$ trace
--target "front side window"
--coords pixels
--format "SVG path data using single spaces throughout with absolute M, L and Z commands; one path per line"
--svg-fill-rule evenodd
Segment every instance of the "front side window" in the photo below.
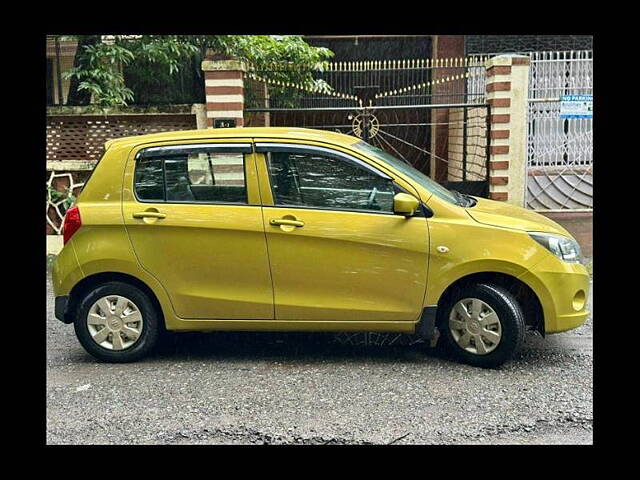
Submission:
M 243 153 L 224 153 L 200 151 L 144 156 L 137 159 L 135 174 L 135 189 L 138 199 L 144 201 L 179 203 L 183 202 L 194 203 L 247 203 L 247 196 L 245 178 Z
M 382 177 L 356 163 L 340 158 L 311 151 L 305 152 L 275 152 L 267 152 L 267 161 L 275 204 L 279 206 L 294 206 L 326 209 L 349 210 L 393 213 L 394 187 L 391 179 Z

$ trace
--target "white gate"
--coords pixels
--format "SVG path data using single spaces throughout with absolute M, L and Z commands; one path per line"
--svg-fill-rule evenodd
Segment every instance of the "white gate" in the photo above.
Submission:
M 593 94 L 593 56 L 592 51 L 573 51 L 569 52 L 530 52 L 531 64 L 529 86 L 527 186 L 527 207 L 542 211 L 565 210 L 592 210 L 593 157 L 592 119 L 581 118 L 567 119 L 560 118 L 560 97 L 564 95 Z

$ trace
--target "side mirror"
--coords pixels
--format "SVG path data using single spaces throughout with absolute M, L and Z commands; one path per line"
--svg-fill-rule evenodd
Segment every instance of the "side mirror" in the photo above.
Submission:
M 415 212 L 418 207 L 419 207 L 420 203 L 414 196 L 404 193 L 399 193 L 394 196 L 394 213 L 399 215 L 403 215 L 407 217 L 412 216 Z

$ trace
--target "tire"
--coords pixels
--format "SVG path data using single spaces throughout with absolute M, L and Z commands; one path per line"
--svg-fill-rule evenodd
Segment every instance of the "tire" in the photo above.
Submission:
M 437 323 L 441 336 L 440 342 L 442 347 L 455 358 L 464 363 L 483 368 L 495 368 L 510 360 L 524 340 L 525 330 L 524 316 L 521 307 L 513 296 L 505 289 L 496 285 L 480 283 L 467 286 L 457 290 L 444 301 L 437 311 Z M 476 310 L 483 312 L 476 316 Z
M 156 345 L 161 328 L 160 318 L 148 295 L 138 288 L 130 284 L 116 281 L 110 281 L 86 293 L 79 303 L 74 321 L 74 327 L 77 338 L 86 351 L 99 360 L 111 363 L 123 363 L 136 361 L 147 355 Z M 105 314 L 106 306 L 104 298 L 115 308 L 113 314 Z M 103 328 L 108 328 L 105 332 L 109 334 L 102 344 L 97 343 L 106 335 L 101 332 Z M 117 314 L 119 305 L 124 305 L 122 316 Z M 131 322 L 122 321 L 123 317 Z M 114 335 L 118 332 L 118 340 Z

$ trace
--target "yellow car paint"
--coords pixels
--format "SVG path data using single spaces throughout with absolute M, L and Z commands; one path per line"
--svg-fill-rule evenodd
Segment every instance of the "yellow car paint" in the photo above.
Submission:
M 82 226 L 57 256 L 52 272 L 55 296 L 69 295 L 77 285 L 97 274 L 124 273 L 144 283 L 158 299 L 167 330 L 241 330 L 384 331 L 413 332 L 424 307 L 436 305 L 447 288 L 462 277 L 479 273 L 503 273 L 519 279 L 531 288 L 541 302 L 547 334 L 580 326 L 587 319 L 586 300 L 590 279 L 583 265 L 563 262 L 528 236 L 527 230 L 571 236 L 565 229 L 535 212 L 480 198 L 475 206 L 467 209 L 447 202 L 387 164 L 357 149 L 358 138 L 325 131 L 289 128 L 239 128 L 169 132 L 107 141 L 107 150 L 76 203 L 81 212 Z M 145 147 L 228 142 L 270 142 L 320 146 L 346 153 L 378 168 L 432 211 L 430 218 L 275 206 L 264 153 L 245 154 L 245 171 L 248 205 L 151 203 L 137 201 L 133 191 L 133 175 L 136 154 Z M 164 219 L 133 218 L 144 210 L 167 215 Z M 303 222 L 302 228 L 289 222 Z
M 566 331 L 580 326 L 587 320 L 589 313 L 586 307 L 590 283 L 590 278 L 584 266 L 576 263 L 556 262 L 557 258 L 547 251 L 546 257 L 518 278 L 531 287 L 539 298 L 544 309 L 545 317 L 545 333 L 556 333 Z
M 276 318 L 284 320 L 398 320 L 413 321 L 420 316 L 427 278 L 428 254 L 428 233 L 425 218 L 406 219 L 402 216 L 271 207 L 264 207 L 263 212 L 266 229 L 273 284 Z M 304 228 L 268 224 L 270 219 L 293 218 L 304 222 Z
M 273 296 L 259 196 L 253 154 L 245 157 L 245 171 L 249 196 L 248 205 L 138 202 L 129 186 L 133 186 L 134 159 L 140 148 L 131 150 L 124 174 L 124 185 L 122 203 L 122 213 L 127 233 L 140 266 L 155 277 L 168 290 L 176 317 L 187 319 L 221 318 L 226 319 L 274 319 Z M 158 210 L 167 216 L 163 219 L 135 219 L 133 214 Z

